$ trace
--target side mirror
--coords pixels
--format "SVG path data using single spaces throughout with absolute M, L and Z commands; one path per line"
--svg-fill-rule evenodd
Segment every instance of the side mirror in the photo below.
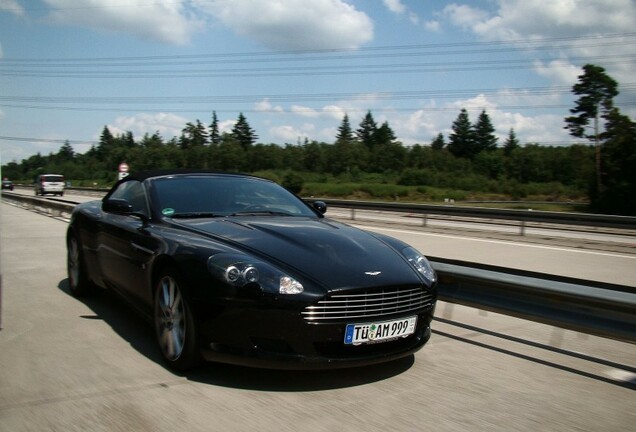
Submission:
M 105 199 L 102 204 L 102 210 L 105 212 L 118 214 L 123 215 L 131 215 L 133 212 L 133 207 L 131 203 L 124 199 Z
M 327 210 L 327 206 L 325 202 L 321 201 L 316 201 L 312 203 L 312 207 L 320 213 L 323 214 L 325 214 Z
M 103 200 L 102 205 L 102 209 L 104 212 L 127 216 L 132 216 L 139 217 L 145 225 L 149 221 L 148 216 L 144 214 L 133 210 L 133 206 L 128 200 L 122 199 L 115 199 L 111 198 Z

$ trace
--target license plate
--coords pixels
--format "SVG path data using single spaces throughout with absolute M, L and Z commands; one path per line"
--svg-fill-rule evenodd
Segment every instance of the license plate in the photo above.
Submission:
M 402 337 L 407 337 L 415 332 L 417 316 L 395 320 L 373 323 L 347 324 L 345 332 L 344 344 L 353 345 L 376 343 L 390 341 Z

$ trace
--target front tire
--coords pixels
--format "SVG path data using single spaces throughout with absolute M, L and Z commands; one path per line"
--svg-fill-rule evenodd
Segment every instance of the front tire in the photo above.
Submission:
M 171 369 L 183 371 L 192 369 L 200 364 L 201 357 L 197 344 L 197 335 L 194 317 L 188 301 L 183 292 L 182 278 L 178 276 L 176 270 L 167 270 L 162 273 L 157 280 L 155 292 L 154 311 L 154 317 L 156 336 L 159 347 L 164 360 Z
M 80 243 L 75 234 L 71 233 L 67 239 L 67 271 L 70 291 L 74 297 L 82 297 L 91 293 L 92 289 L 92 284 L 89 279 L 86 272 Z

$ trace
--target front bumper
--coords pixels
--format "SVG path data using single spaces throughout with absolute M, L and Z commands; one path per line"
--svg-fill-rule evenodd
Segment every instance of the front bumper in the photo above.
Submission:
M 200 323 L 201 352 L 204 358 L 209 361 L 272 369 L 321 369 L 342 368 L 368 365 L 396 360 L 413 354 L 422 348 L 430 338 L 434 305 L 417 313 L 417 325 L 414 333 L 406 337 L 374 344 L 348 345 L 344 343 L 346 323 L 315 324 L 305 321 L 298 313 L 278 311 L 254 310 L 246 310 L 221 313 L 214 319 Z

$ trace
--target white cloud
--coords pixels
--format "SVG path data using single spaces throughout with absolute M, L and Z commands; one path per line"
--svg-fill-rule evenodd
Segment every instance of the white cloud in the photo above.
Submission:
M 193 4 L 207 13 L 215 17 L 237 34 L 250 39 L 269 48 L 281 50 L 294 50 L 332 48 L 357 48 L 373 39 L 373 22 L 366 14 L 357 10 L 351 5 L 341 0 L 222 0 L 212 2 L 200 0 L 193 0 Z
M 254 104 L 254 108 L 256 111 L 263 112 L 282 112 L 283 108 L 280 106 L 276 106 L 272 105 L 270 101 L 267 99 L 265 99 L 261 101 Z
M 534 62 L 534 70 L 540 75 L 549 79 L 556 84 L 571 85 L 576 82 L 578 77 L 582 72 L 581 68 L 570 63 L 570 62 L 563 60 L 555 60 L 547 64 L 539 61 Z
M 286 143 L 293 144 L 304 141 L 305 138 L 310 139 L 314 139 L 312 136 L 313 129 L 313 125 L 304 125 L 299 128 L 294 126 L 288 125 L 281 125 L 269 129 L 270 136 L 274 138 L 282 141 Z
M 591 62 L 603 66 L 603 60 L 609 53 L 615 58 L 624 58 L 633 54 L 633 47 L 619 38 L 612 38 L 612 43 L 602 43 L 577 39 L 585 37 L 599 37 L 603 35 L 614 35 L 633 32 L 633 27 L 636 20 L 636 3 L 632 0 L 558 0 L 548 2 L 544 0 L 497 0 L 493 3 L 496 9 L 490 11 L 463 4 L 452 4 L 445 7 L 442 14 L 448 18 L 452 24 L 472 32 L 483 40 L 490 41 L 519 41 L 520 48 L 526 42 L 568 37 L 556 45 L 555 51 L 560 53 L 563 58 L 563 62 L 540 66 L 537 72 L 546 77 L 551 76 L 563 84 L 568 76 L 572 78 L 572 67 L 563 69 L 563 64 L 573 57 L 582 56 L 600 60 Z M 606 69 L 613 78 L 620 82 L 631 82 L 636 72 L 633 62 L 616 62 L 610 59 Z M 575 80 L 571 80 L 568 84 L 574 84 Z
M 431 21 L 427 21 L 423 23 L 424 28 L 429 31 L 438 32 L 440 31 L 441 27 L 440 21 L 432 20 Z
M 150 2 L 146 0 L 128 0 L 124 3 L 120 0 L 83 0 L 80 4 L 75 0 L 44 0 L 51 8 L 49 19 L 60 24 L 72 24 L 112 32 L 125 32 L 137 35 L 142 38 L 180 45 L 189 42 L 191 35 L 202 28 L 203 21 L 186 10 L 183 2 Z
M 114 135 L 120 135 L 131 131 L 137 141 L 146 134 L 152 135 L 157 132 L 165 139 L 167 140 L 180 135 L 185 125 L 189 120 L 171 113 L 155 113 L 151 114 L 143 113 L 132 116 L 121 116 L 116 118 L 113 123 L 107 125 L 110 131 Z M 96 137 L 97 140 L 102 131 L 100 130 Z
M 499 40 L 515 35 L 521 38 L 541 38 L 559 35 L 571 35 L 575 33 L 618 33 L 631 31 L 636 13 L 636 4 L 631 0 L 559 0 L 547 2 L 543 0 L 496 0 L 497 9 L 492 12 L 471 6 L 453 3 L 445 7 L 443 12 L 454 24 L 473 31 L 484 39 Z
M 319 112 L 312 108 L 299 105 L 292 105 L 291 108 L 291 112 L 302 117 L 315 118 L 319 117 L 321 115 Z
M 397 14 L 401 14 L 405 12 L 406 11 L 406 7 L 401 3 L 401 0 L 383 0 L 383 4 L 392 12 Z
M 340 121 L 341 120 L 342 120 L 347 111 L 346 109 L 340 106 L 336 105 L 327 105 L 322 108 L 322 112 L 332 119 Z
M 420 20 L 417 14 L 409 9 L 403 4 L 401 0 L 383 0 L 383 3 L 388 10 L 392 13 L 399 15 L 406 15 L 411 22 L 416 25 L 419 24 Z
M 451 21 L 455 25 L 467 29 L 473 29 L 478 25 L 488 19 L 488 14 L 487 12 L 475 7 L 453 3 L 444 8 L 443 12 Z
M 411 145 L 415 144 L 428 145 L 441 132 L 447 141 L 453 125 L 462 108 L 467 109 L 470 121 L 474 124 L 482 110 L 486 111 L 496 129 L 495 134 L 498 138 L 500 145 L 504 142 L 512 128 L 522 144 L 532 142 L 548 144 L 558 142 L 566 142 L 572 140 L 563 128 L 563 116 L 554 114 L 523 114 L 513 110 L 500 108 L 500 94 L 495 99 L 483 95 L 479 95 L 473 98 L 449 102 L 440 106 L 431 101 L 420 109 L 410 113 L 394 112 L 386 113 L 387 120 L 398 138 L 404 145 Z M 506 104 L 515 104 L 522 105 L 532 98 L 532 103 L 537 103 L 536 96 L 503 92 Z M 352 122 L 353 128 L 358 126 Z M 546 96 L 547 99 L 555 96 Z
M 15 15 L 19 16 L 23 16 L 25 12 L 23 7 L 19 4 L 17 0 L 0 0 L 0 11 L 6 11 Z

